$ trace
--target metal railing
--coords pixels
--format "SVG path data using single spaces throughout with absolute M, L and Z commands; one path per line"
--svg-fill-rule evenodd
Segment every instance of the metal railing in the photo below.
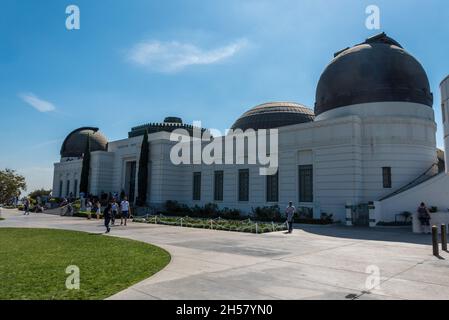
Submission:
M 142 218 L 135 218 L 134 221 L 137 222 L 175 226 L 183 227 L 200 228 L 214 230 L 241 232 L 254 233 L 258 234 L 270 232 L 282 231 L 287 229 L 286 223 L 277 223 L 273 222 L 269 223 L 263 222 L 253 221 L 249 218 L 244 220 L 231 220 L 223 219 L 220 217 L 214 219 L 183 217 L 175 217 L 165 216 L 161 214 L 157 215 L 152 215 L 148 214 Z

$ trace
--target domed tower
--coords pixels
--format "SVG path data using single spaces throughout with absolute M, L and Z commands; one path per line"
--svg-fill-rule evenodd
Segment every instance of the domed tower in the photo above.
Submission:
M 259 105 L 252 108 L 239 117 L 231 127 L 232 130 L 240 129 L 244 131 L 248 129 L 258 130 L 261 129 L 270 129 L 302 123 L 310 122 L 314 120 L 314 114 L 312 110 L 300 104 L 289 102 L 272 102 Z
M 359 146 L 354 158 L 359 160 L 358 170 L 361 183 L 360 197 L 361 201 L 375 201 L 416 182 L 419 177 L 428 174 L 433 175 L 437 168 L 434 112 L 432 108 L 433 98 L 426 73 L 421 64 L 396 41 L 382 33 L 366 40 L 362 43 L 335 53 L 334 58 L 327 66 L 321 76 L 316 90 L 315 121 L 335 121 L 344 117 L 353 124 L 352 135 L 355 144 Z
M 90 141 L 90 151 L 107 151 L 108 147 L 108 141 L 106 137 L 100 132 L 98 128 L 90 127 L 83 127 L 73 131 L 67 136 L 62 145 L 60 153 L 62 159 L 81 158 L 86 150 L 86 145 L 89 138 Z
M 316 120 L 322 120 L 340 116 L 356 114 L 361 115 L 412 115 L 427 119 L 433 120 L 433 98 L 426 73 L 420 63 L 411 55 L 396 41 L 389 37 L 384 32 L 368 39 L 362 43 L 335 53 L 334 58 L 322 73 L 317 87 L 315 107 Z M 347 106 L 358 106 L 352 109 Z

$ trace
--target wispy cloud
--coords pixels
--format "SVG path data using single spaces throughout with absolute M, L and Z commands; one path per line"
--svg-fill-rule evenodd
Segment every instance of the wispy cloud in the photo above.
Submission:
M 247 39 L 241 39 L 225 46 L 206 50 L 192 44 L 173 41 L 169 42 L 151 41 L 141 42 L 135 45 L 129 52 L 127 57 L 129 61 L 136 64 L 147 68 L 151 70 L 170 73 L 180 71 L 188 66 L 197 65 L 205 65 L 217 63 L 233 56 L 248 44 Z
M 43 142 L 38 144 L 35 144 L 29 149 L 34 150 L 38 149 L 51 145 L 53 145 L 57 143 L 62 143 L 62 140 L 60 139 L 54 139 L 56 140 L 51 140 Z
M 40 112 L 48 112 L 55 111 L 56 109 L 54 105 L 50 102 L 41 99 L 32 93 L 23 93 L 18 96 L 25 102 Z

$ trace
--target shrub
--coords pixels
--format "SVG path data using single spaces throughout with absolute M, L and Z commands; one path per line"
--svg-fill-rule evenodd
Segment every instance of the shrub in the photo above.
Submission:
M 253 217 L 257 220 L 262 221 L 281 221 L 282 219 L 279 207 L 278 205 L 273 205 L 275 206 L 268 206 L 252 208 Z
M 429 210 L 431 213 L 436 213 L 438 210 L 439 209 L 435 206 L 431 206 Z
M 224 208 L 219 214 L 221 218 L 232 220 L 239 220 L 242 218 L 242 214 L 240 210 L 238 209 L 234 209 Z

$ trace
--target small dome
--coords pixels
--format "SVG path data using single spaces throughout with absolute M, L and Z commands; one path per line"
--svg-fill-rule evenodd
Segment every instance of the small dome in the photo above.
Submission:
M 411 55 L 404 50 L 400 44 L 385 34 L 384 32 L 368 39 L 363 43 L 336 53 L 334 58 L 322 74 L 318 84 L 316 93 L 315 114 L 318 115 L 326 111 L 340 107 L 363 103 L 395 101 L 414 102 L 432 107 L 433 99 L 426 73 L 420 63 Z
M 289 102 L 272 102 L 259 105 L 246 112 L 239 118 L 235 122 L 232 127 L 233 130 L 240 129 L 244 131 L 248 129 L 252 129 L 256 130 L 261 129 L 269 129 L 302 123 L 310 122 L 314 120 L 314 114 L 312 110 L 300 104 Z
M 106 137 L 100 132 L 98 128 L 88 127 L 84 127 L 75 130 L 68 135 L 65 140 L 61 148 L 61 157 L 65 158 L 76 157 L 82 157 L 85 151 L 88 138 L 90 139 L 90 151 L 107 151 L 108 142 Z
M 181 124 L 183 123 L 181 118 L 177 117 L 167 117 L 164 119 L 164 123 L 177 123 Z

